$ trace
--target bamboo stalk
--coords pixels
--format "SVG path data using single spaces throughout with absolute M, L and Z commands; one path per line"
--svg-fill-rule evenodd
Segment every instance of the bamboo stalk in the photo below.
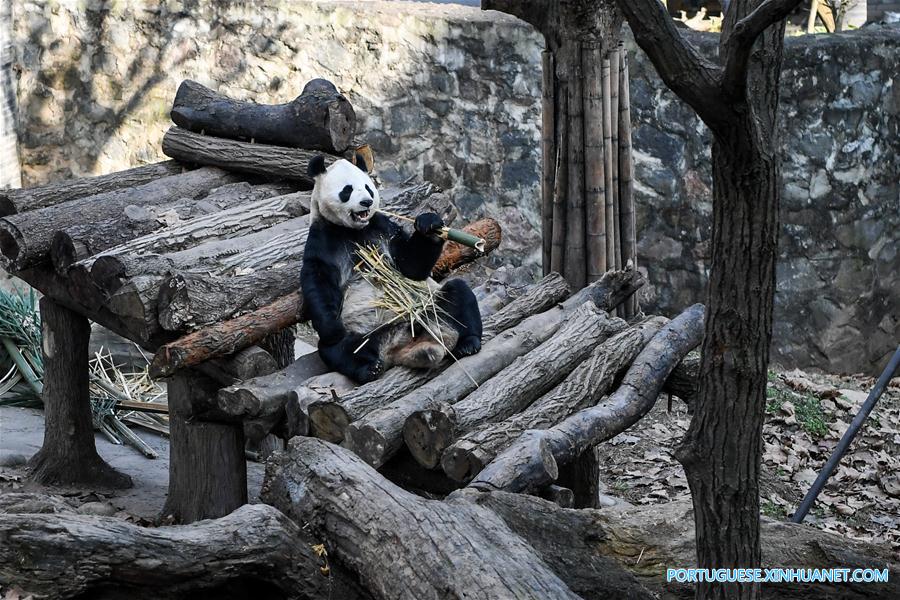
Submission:
M 585 196 L 587 227 L 587 279 L 589 283 L 597 280 L 607 271 L 608 263 L 606 241 L 606 220 L 604 192 L 605 188 L 604 159 L 601 48 L 596 46 L 588 46 L 582 50 L 582 62 L 584 70 L 584 137 L 585 159 Z
M 571 62 L 572 70 L 568 84 L 568 117 L 567 121 L 568 135 L 568 195 L 566 221 L 566 250 L 564 270 L 564 277 L 573 289 L 582 289 L 586 284 L 585 213 L 584 182 L 584 158 L 583 103 L 582 91 L 583 81 L 581 58 L 581 44 L 573 41 L 572 46 L 573 57 Z
M 618 46 L 610 50 L 609 56 L 610 60 L 610 118 L 611 155 L 613 210 L 614 218 L 611 230 L 613 234 L 615 251 L 614 264 L 615 269 L 623 269 L 621 245 L 621 233 L 619 223 L 619 215 L 621 211 L 619 203 L 619 146 L 618 116 L 619 102 L 619 84 L 620 50 Z
M 620 192 L 620 226 L 622 238 L 622 259 L 624 263 L 631 261 L 632 265 L 637 269 L 636 236 L 636 218 L 633 191 L 633 161 L 632 150 L 629 71 L 627 54 L 623 50 L 620 74 L 620 99 L 619 114 L 620 144 L 619 148 Z M 625 303 L 626 317 L 631 317 L 639 313 L 638 294 L 633 294 Z
M 606 232 L 607 267 L 612 269 L 616 269 L 615 262 L 616 251 L 614 230 L 615 226 L 614 199 L 612 185 L 612 163 L 611 159 L 612 151 L 611 124 L 610 89 L 610 62 L 608 58 L 602 60 L 601 81 L 602 102 L 603 116 L 604 166 L 604 197 Z
M 541 196 L 542 200 L 541 209 L 542 231 L 542 267 L 544 276 L 548 275 L 551 271 L 554 186 L 556 152 L 555 148 L 555 137 L 556 133 L 554 125 L 555 107 L 554 103 L 555 95 L 555 62 L 553 53 L 545 50 L 542 54 L 542 165 Z
M 465 231 L 454 229 L 447 227 L 442 227 L 439 236 L 446 240 L 452 241 L 475 249 L 484 254 L 486 247 L 486 240 Z M 405 221 L 414 223 L 416 220 L 410 217 L 382 209 L 377 210 L 388 216 Z
M 557 130 L 557 150 L 553 199 L 552 251 L 551 258 L 551 272 L 563 273 L 565 260 L 566 216 L 567 172 L 568 166 L 566 162 L 567 152 L 567 128 L 565 124 L 567 120 L 567 98 L 563 92 L 559 99 L 559 110 L 558 121 L 561 125 Z

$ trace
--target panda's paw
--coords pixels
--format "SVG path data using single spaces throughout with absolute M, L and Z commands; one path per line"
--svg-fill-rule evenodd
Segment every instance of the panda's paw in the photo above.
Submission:
M 373 381 L 379 377 L 384 371 L 384 362 L 379 358 L 369 361 L 362 362 L 355 369 L 353 378 L 360 384 Z
M 474 335 L 464 337 L 460 338 L 453 352 L 455 356 L 459 357 L 472 355 L 478 353 L 481 349 L 481 341 L 479 337 Z

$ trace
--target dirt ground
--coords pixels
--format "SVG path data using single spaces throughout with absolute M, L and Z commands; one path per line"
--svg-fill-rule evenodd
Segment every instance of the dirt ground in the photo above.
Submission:
M 787 519 L 797 507 L 874 385 L 874 379 L 866 377 L 844 377 L 772 370 L 769 375 L 768 400 L 764 430 L 764 450 L 761 474 L 761 511 L 772 518 Z M 900 392 L 900 378 L 895 378 L 875 408 L 804 522 L 818 528 L 891 547 L 896 557 L 900 558 Z M 621 497 L 634 504 L 656 504 L 690 496 L 683 469 L 672 454 L 691 421 L 685 404 L 676 398 L 669 409 L 664 395 L 651 412 L 633 427 L 600 447 L 601 482 L 607 494 Z

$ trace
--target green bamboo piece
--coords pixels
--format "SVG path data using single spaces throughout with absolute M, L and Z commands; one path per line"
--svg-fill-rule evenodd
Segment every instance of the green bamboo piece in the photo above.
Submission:
M 5 336 L 0 338 L 5 349 L 19 370 L 28 385 L 36 392 L 39 397 L 42 394 L 43 388 L 41 380 L 35 373 L 31 366 L 11 339 Z
M 485 240 L 461 230 L 453 229 L 444 227 L 442 231 L 442 237 L 448 240 L 473 248 L 482 253 L 485 251 Z

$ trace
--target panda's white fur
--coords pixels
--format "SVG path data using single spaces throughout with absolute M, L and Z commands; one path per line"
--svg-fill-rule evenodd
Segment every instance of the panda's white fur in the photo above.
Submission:
M 409 323 L 390 312 L 375 306 L 384 291 L 367 282 L 354 268 L 354 260 L 340 260 L 340 281 L 344 290 L 340 318 L 348 331 L 364 336 L 379 331 L 379 353 L 386 369 L 394 364 L 418 368 L 429 368 L 437 365 L 444 357 L 447 349 L 454 347 L 459 337 L 457 331 L 442 321 L 433 317 L 426 319 L 427 327 L 442 340 L 437 344 L 429 334 L 421 333 L 413 339 Z M 336 161 L 317 177 L 311 199 L 311 218 L 325 220 L 333 224 L 357 230 L 364 229 L 380 207 L 380 197 L 374 183 L 366 173 L 348 161 L 342 159 Z M 386 258 L 390 260 L 389 239 L 381 237 L 376 240 Z M 430 289 L 437 290 L 441 286 L 429 277 L 426 281 Z M 347 202 L 340 200 L 340 193 L 352 186 Z M 365 206 L 367 200 L 372 200 L 371 205 Z M 416 351 L 408 351 L 415 347 Z

